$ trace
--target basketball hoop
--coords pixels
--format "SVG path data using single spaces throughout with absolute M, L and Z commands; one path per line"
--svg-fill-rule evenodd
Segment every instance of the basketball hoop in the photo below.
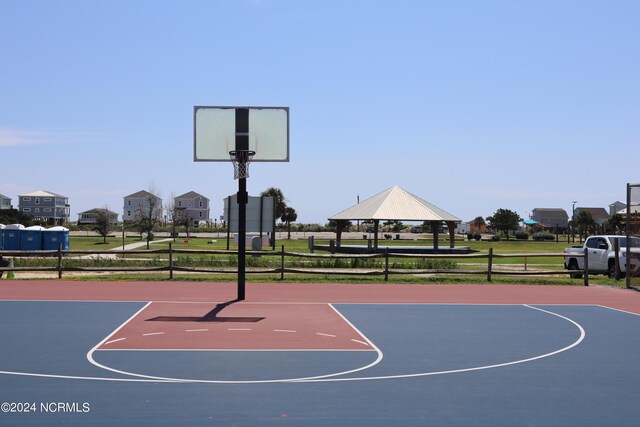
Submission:
M 234 179 L 245 179 L 249 177 L 249 165 L 254 155 L 256 154 L 255 151 L 247 150 L 234 150 L 229 152 L 229 154 L 234 167 Z

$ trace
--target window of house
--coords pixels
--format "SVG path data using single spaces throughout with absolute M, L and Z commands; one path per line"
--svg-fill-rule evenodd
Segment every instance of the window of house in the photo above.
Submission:
M 23 197 L 23 201 L 31 201 L 31 197 Z
M 31 208 L 23 208 L 22 211 L 25 212 L 31 212 Z
M 203 205 L 203 201 L 199 201 L 199 207 L 202 208 L 204 204 Z
M 39 204 L 40 203 L 40 199 L 39 198 L 35 198 L 35 204 Z
M 43 201 L 48 202 L 49 202 L 53 199 L 49 198 L 43 198 Z
M 178 201 L 178 207 L 182 207 L 182 201 Z

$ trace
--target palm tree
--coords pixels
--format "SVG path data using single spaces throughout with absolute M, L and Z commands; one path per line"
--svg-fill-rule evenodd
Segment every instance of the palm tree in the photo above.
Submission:
M 287 206 L 287 201 L 282 191 L 279 188 L 271 187 L 261 193 L 261 197 L 273 197 L 275 200 L 275 218 L 281 218 L 284 213 Z
M 288 235 L 288 239 L 292 238 L 291 237 L 291 223 L 296 221 L 297 219 L 297 215 L 296 210 L 290 207 L 286 207 L 283 214 L 282 214 L 280 218 L 282 222 L 283 222 L 287 225 Z

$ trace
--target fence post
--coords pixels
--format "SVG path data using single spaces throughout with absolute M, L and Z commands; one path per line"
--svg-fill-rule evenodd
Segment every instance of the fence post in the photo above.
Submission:
M 62 243 L 58 243 L 57 259 L 57 263 L 58 279 L 61 279 L 62 277 Z
M 621 272 L 619 261 L 620 261 L 619 256 L 620 251 L 620 247 L 619 238 L 614 238 L 614 252 L 615 270 L 614 280 L 618 281 L 620 280 Z
M 492 266 L 493 252 L 493 248 L 489 248 L 488 261 L 487 280 L 489 282 L 491 282 L 492 278 Z
M 283 244 L 281 247 L 281 257 L 280 276 L 280 280 L 284 280 L 284 255 L 285 251 L 284 246 Z
M 584 248 L 583 252 L 584 256 L 583 267 L 584 265 L 584 276 L 583 274 L 584 280 L 584 286 L 588 286 L 588 271 L 589 273 L 588 264 L 588 249 Z
M 169 267 L 170 279 L 173 279 L 173 257 L 172 246 L 172 242 L 169 242 Z
M 384 280 L 387 281 L 388 281 L 389 269 L 389 256 L 388 247 L 385 247 L 385 263 Z

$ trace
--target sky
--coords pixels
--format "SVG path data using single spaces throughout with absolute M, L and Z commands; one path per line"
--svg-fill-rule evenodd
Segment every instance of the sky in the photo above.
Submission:
M 0 192 L 18 205 L 18 195 L 43 189 L 69 197 L 72 222 L 82 211 L 105 206 L 122 215 L 125 195 L 153 188 L 165 201 L 193 190 L 211 199 L 211 219 L 223 214 L 223 199 L 238 190 L 231 163 L 193 162 L 194 106 L 286 106 L 290 108 L 290 163 L 252 163 L 247 186 L 251 196 L 277 186 L 298 214 L 298 223 L 327 223 L 327 218 L 395 185 L 466 221 L 492 215 L 498 208 L 509 209 L 527 219 L 534 208 L 550 208 L 603 207 L 626 197 L 626 183 L 640 183 L 640 54 L 640 2 L 636 0 L 488 0 L 484 1 L 386 0 L 192 0 L 170 1 L 2 0 L 0 7 Z

